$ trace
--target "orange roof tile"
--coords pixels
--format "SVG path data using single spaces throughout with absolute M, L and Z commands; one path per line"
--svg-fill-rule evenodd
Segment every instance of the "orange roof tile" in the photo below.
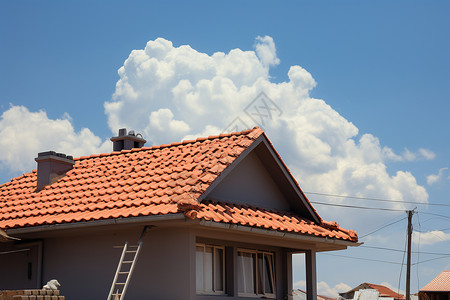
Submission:
M 436 277 L 420 290 L 422 292 L 450 292 L 450 272 L 449 270 L 445 270 Z
M 217 222 L 238 224 L 246 226 L 251 226 L 266 229 L 270 229 L 320 237 L 325 237 L 353 241 L 357 241 L 356 232 L 343 229 L 338 226 L 333 227 L 322 224 L 317 224 L 296 214 L 259 208 L 252 206 L 243 205 L 231 203 L 216 202 L 208 200 L 202 202 L 193 218 L 209 220 Z
M 342 295 L 349 294 L 362 289 L 373 289 L 378 290 L 379 294 L 379 297 L 387 297 L 397 299 L 405 299 L 405 296 L 401 294 L 397 293 L 385 286 L 369 283 L 362 283 L 356 287 L 346 292 L 340 293 L 338 294 Z
M 366 283 L 371 289 L 375 289 L 379 291 L 379 296 L 382 297 L 391 297 L 397 299 L 405 299 L 405 296 L 401 294 L 397 293 L 385 286 L 376 284 Z
M 187 217 L 225 223 L 231 223 L 321 237 L 325 237 L 356 242 L 358 237 L 355 232 L 342 229 L 336 223 L 321 221 L 320 225 L 291 213 L 273 211 L 235 204 L 219 203 L 206 200 L 201 203 L 197 200 L 220 174 L 245 150 L 264 133 L 257 126 L 254 129 L 165 145 L 86 156 L 75 158 L 74 167 L 55 183 L 45 186 L 41 191 L 36 191 L 37 170 L 12 179 L 10 182 L 0 185 L 0 228 L 7 229 L 105 219 L 184 213 Z

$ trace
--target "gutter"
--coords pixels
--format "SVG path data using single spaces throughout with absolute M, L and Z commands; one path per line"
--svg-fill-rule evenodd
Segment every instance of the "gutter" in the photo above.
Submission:
M 354 242 L 342 240 L 335 239 L 326 237 L 321 237 L 309 236 L 298 234 L 293 234 L 293 233 L 270 230 L 246 226 L 236 224 L 220 223 L 212 221 L 208 221 L 203 219 L 197 224 L 204 226 L 237 231 L 248 233 L 253 233 L 266 236 L 276 237 L 284 239 L 298 240 L 305 241 L 323 243 L 332 244 L 342 246 L 353 246 L 351 247 L 359 246 L 363 244 L 362 242 Z
M 8 234 L 14 234 L 33 233 L 38 232 L 58 230 L 69 229 L 75 229 L 100 226 L 111 225 L 133 224 L 140 223 L 145 223 L 161 221 L 170 221 L 185 220 L 185 216 L 181 213 L 175 213 L 177 214 L 157 215 L 145 216 L 133 217 L 121 218 L 109 219 L 90 221 L 85 221 L 70 223 L 61 223 L 48 225 L 44 225 L 29 227 L 7 229 Z
M 318 237 L 279 231 L 263 229 L 235 224 L 221 223 L 203 219 L 195 219 L 195 220 L 188 218 L 182 213 L 176 213 L 174 214 L 158 215 L 134 217 L 110 219 L 90 221 L 35 226 L 6 230 L 10 234 L 19 234 L 68 229 L 75 229 L 111 225 L 121 225 L 143 223 L 149 223 L 161 221 L 185 221 L 203 226 L 255 234 L 283 239 L 332 244 L 342 246 L 351 246 L 353 247 L 362 245 L 362 243 L 348 241 L 325 237 Z

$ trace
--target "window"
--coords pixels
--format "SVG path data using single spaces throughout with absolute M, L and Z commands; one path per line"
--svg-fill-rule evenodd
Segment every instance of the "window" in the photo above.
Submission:
M 274 264 L 274 256 L 272 253 L 260 251 L 238 249 L 237 263 L 238 281 L 238 288 L 239 296 L 258 296 L 275 297 L 275 287 Z
M 225 294 L 225 286 L 224 279 L 225 271 L 224 266 L 225 262 L 224 247 L 201 244 L 196 244 L 196 291 L 200 294 Z

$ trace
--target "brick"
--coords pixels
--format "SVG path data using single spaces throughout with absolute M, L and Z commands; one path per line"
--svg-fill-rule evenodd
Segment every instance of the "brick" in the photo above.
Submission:
M 35 299 L 40 300 L 44 300 L 44 296 L 43 295 L 39 295 L 35 297 L 37 298 Z

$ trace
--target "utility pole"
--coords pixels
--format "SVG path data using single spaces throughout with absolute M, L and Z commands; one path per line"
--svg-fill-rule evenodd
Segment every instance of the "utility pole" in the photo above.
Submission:
M 415 210 L 409 210 L 407 211 L 408 215 L 408 242 L 407 261 L 407 265 L 406 284 L 406 300 L 410 300 L 410 279 L 411 259 L 411 248 L 412 230 L 413 232 L 412 223 L 412 218 L 414 211 Z

